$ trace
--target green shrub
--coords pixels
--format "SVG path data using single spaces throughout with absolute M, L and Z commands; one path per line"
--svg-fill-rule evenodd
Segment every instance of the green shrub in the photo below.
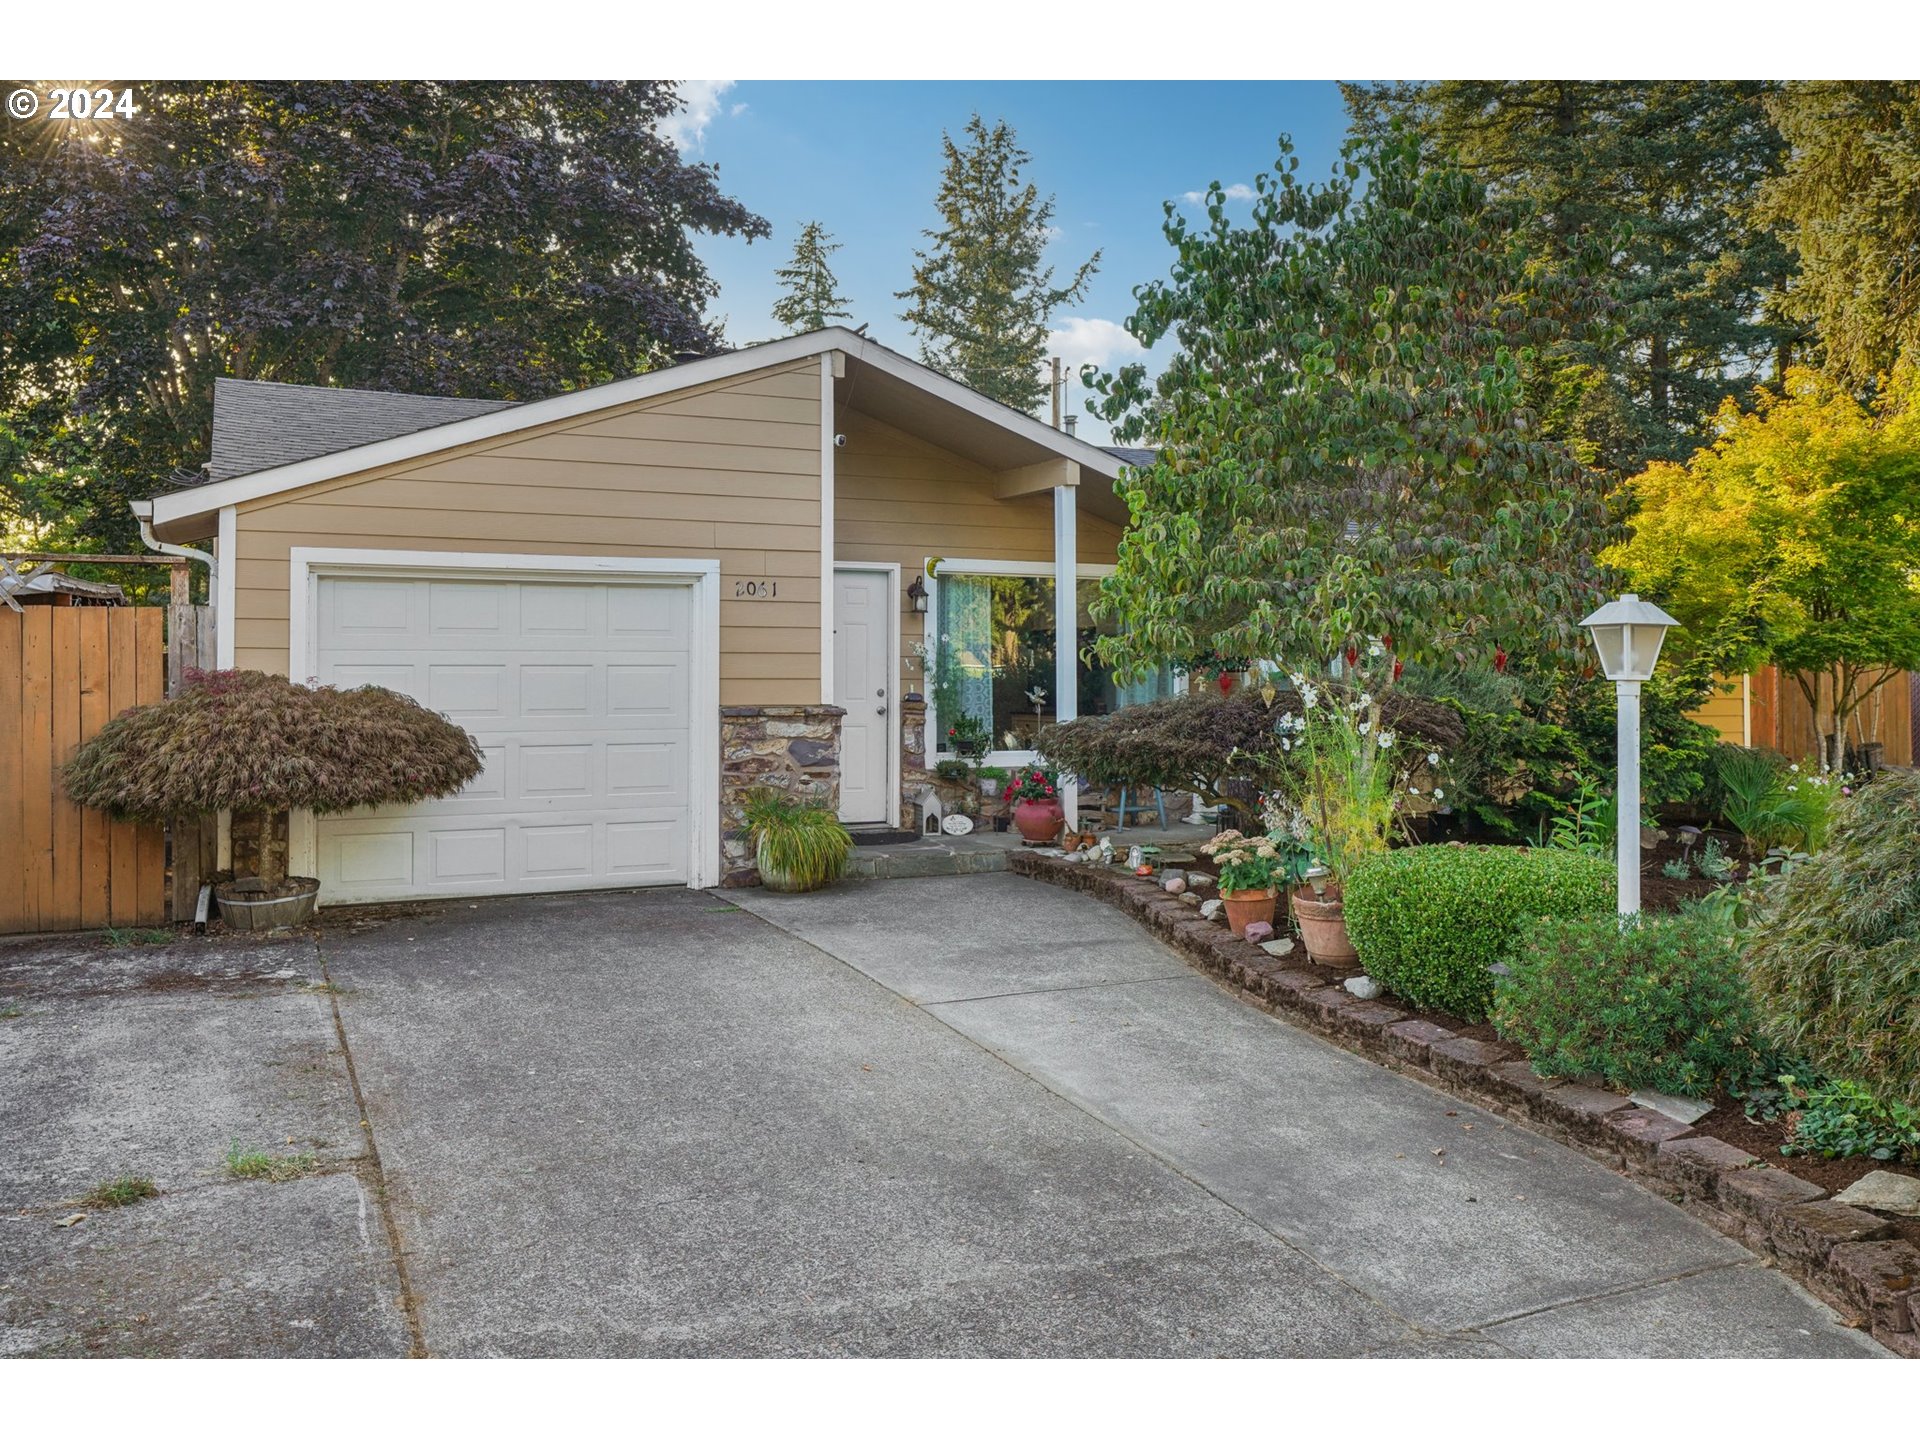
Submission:
M 1743 1084 L 1764 1066 L 1756 1010 L 1741 968 L 1736 928 L 1723 913 L 1695 907 L 1674 915 L 1648 915 L 1623 931 L 1615 915 L 1540 920 L 1522 938 L 1495 995 L 1492 1020 L 1503 1037 L 1521 1045 L 1540 1075 L 1596 1074 L 1625 1089 L 1648 1087 L 1680 1095 L 1705 1095 L 1724 1085 Z
M 1800 1077 L 1790 1074 L 1780 1076 L 1790 1117 L 1790 1135 L 1782 1153 L 1816 1155 L 1826 1159 L 1864 1157 L 1880 1161 L 1920 1163 L 1920 1111 L 1896 1102 L 1880 1100 L 1866 1087 L 1855 1082 Z
M 1527 848 L 1435 845 L 1403 849 L 1364 863 L 1344 884 L 1344 902 L 1349 933 L 1369 974 L 1387 989 L 1419 1007 L 1436 1009 L 1476 1022 L 1487 1016 L 1495 981 L 1488 967 L 1510 960 L 1516 940 L 1535 917 L 1586 915 L 1610 910 L 1614 902 L 1614 867 L 1606 858 L 1577 852 Z
M 1785 1051 L 1803 1056 L 1822 1072 L 1859 1081 L 1880 1098 L 1920 1109 L 1920 772 L 1889 772 L 1835 804 L 1827 847 L 1775 884 L 1747 948 L 1748 976 L 1770 1035 Z

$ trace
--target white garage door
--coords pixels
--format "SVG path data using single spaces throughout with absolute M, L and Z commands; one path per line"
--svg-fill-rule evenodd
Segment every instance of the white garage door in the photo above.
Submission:
M 321 575 L 316 592 L 317 678 L 343 688 L 373 683 L 411 695 L 472 732 L 486 755 L 485 773 L 452 799 L 316 818 L 317 871 L 329 903 L 688 882 L 693 756 L 690 740 L 693 588 L 687 583 L 615 583 Z

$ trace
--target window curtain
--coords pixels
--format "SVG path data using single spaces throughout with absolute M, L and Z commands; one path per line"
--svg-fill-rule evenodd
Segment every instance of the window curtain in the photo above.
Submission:
M 959 575 L 940 578 L 942 639 L 955 663 L 959 695 L 963 711 L 990 732 L 993 726 L 991 646 L 992 638 L 992 595 L 989 577 Z M 943 726 L 950 721 L 942 716 Z

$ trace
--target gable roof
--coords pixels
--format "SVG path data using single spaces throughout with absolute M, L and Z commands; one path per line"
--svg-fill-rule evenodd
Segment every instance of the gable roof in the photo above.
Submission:
M 345 447 L 280 462 L 264 469 L 223 476 L 135 504 L 163 535 L 206 534 L 209 521 L 224 507 L 536 427 L 838 351 L 878 383 L 918 397 L 924 403 L 1032 456 L 1036 450 L 1070 460 L 1109 482 L 1119 477 L 1124 461 L 1101 448 L 1057 430 L 848 329 L 835 326 L 680 364 L 625 379 L 524 403 L 450 402 L 432 397 L 387 397 L 383 399 L 489 406 L 485 411 L 376 439 L 352 441 Z M 354 408 L 369 401 L 331 398 L 319 404 Z M 384 392 L 340 392 L 362 397 L 382 397 Z M 320 422 L 310 417 L 301 427 L 311 433 Z M 309 393 L 318 387 L 272 387 Z M 287 396 L 287 403 L 299 407 L 300 396 Z
M 512 407 L 517 402 L 418 395 L 391 392 L 216 378 L 209 477 L 216 482 L 271 469 Z

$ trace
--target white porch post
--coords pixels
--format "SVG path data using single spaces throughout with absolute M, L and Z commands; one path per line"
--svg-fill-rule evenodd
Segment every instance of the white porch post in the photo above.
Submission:
M 1056 662 L 1054 685 L 1057 723 L 1065 723 L 1077 718 L 1078 672 L 1077 637 L 1077 494 L 1075 486 L 1063 485 L 1053 488 L 1054 520 Z M 1079 829 L 1077 781 L 1069 785 L 1062 776 L 1061 795 L 1067 826 Z

